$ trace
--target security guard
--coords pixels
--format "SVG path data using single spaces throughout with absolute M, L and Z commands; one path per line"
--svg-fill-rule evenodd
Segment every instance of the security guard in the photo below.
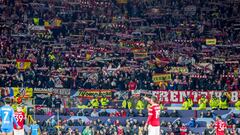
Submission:
M 211 100 L 210 98 L 209 106 L 210 106 L 212 110 L 217 110 L 218 109 L 220 100 L 213 94 Z
M 105 95 L 100 99 L 101 105 L 104 109 L 105 107 L 106 109 L 106 107 L 109 103 L 109 101 L 106 97 Z
M 237 102 L 235 104 L 235 109 L 240 111 L 240 97 Z
M 133 108 L 132 107 L 132 102 L 128 99 L 124 99 L 122 103 L 122 108 L 129 109 Z
M 203 96 L 199 99 L 198 103 L 199 105 L 198 110 L 206 110 L 207 103 L 208 101 L 205 95 L 201 95 Z
M 230 97 L 230 94 L 229 96 L 227 92 L 224 92 L 222 96 L 221 97 L 219 105 L 219 108 L 222 110 L 227 110 L 229 105 L 228 105 Z
M 143 110 L 144 108 L 144 103 L 141 99 L 141 98 L 137 101 L 136 108 L 138 111 L 140 110 Z
M 193 103 L 192 99 L 190 99 L 187 95 L 185 98 L 185 101 L 184 101 L 181 109 L 184 110 L 191 110 L 193 105 Z
M 96 108 L 100 107 L 99 106 L 99 102 L 97 97 L 93 97 L 95 98 L 90 101 L 91 107 Z
M 78 105 L 77 104 L 77 108 L 82 109 L 90 108 L 86 105 L 85 105 L 80 101 Z

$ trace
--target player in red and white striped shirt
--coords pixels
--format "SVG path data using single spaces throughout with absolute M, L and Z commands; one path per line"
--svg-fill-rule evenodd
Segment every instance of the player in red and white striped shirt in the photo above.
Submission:
M 148 125 L 148 135 L 160 135 L 160 120 L 159 122 L 160 114 L 160 106 L 161 105 L 157 104 L 157 98 L 153 96 L 152 95 L 151 99 L 150 99 L 146 97 L 144 99 L 148 101 L 151 105 L 148 109 L 148 118 L 145 125 L 145 130 Z
M 20 106 L 18 107 L 17 108 L 17 112 L 14 113 L 14 115 L 20 128 L 18 129 L 17 129 L 15 124 L 14 126 L 14 135 L 24 135 L 24 128 L 25 114 L 22 110 L 22 107 Z

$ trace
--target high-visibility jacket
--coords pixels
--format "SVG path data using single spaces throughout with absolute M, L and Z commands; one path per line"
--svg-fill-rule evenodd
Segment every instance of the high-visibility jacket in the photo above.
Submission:
M 192 108 L 193 107 L 193 103 L 192 99 L 188 98 L 190 99 L 187 99 L 188 105 L 188 109 Z
M 144 104 L 142 100 L 138 100 L 136 105 L 136 109 L 139 110 L 143 110 L 144 108 Z
M 219 108 L 222 109 L 228 109 L 228 102 L 226 98 L 224 101 L 220 100 L 219 104 Z
M 105 107 L 108 105 L 109 101 L 106 97 L 104 97 L 100 99 L 101 104 L 104 108 Z
M 122 108 L 129 109 L 133 108 L 132 107 L 132 102 L 129 100 L 123 100 L 122 104 Z
M 236 110 L 240 110 L 240 100 L 238 100 L 235 104 L 235 106 Z
M 164 108 L 163 104 L 160 104 L 160 110 L 164 110 Z
M 210 99 L 209 105 L 211 108 L 212 109 L 217 109 L 219 106 L 219 102 L 220 102 L 218 98 L 214 98 Z
M 182 110 L 188 110 L 188 101 L 184 101 L 182 105 L 181 111 Z
M 193 105 L 193 101 L 191 99 L 187 99 L 187 100 L 183 102 L 182 107 L 181 109 L 184 110 L 190 110 L 191 109 Z
M 34 17 L 33 20 L 34 25 L 39 25 L 39 21 L 40 19 L 36 17 Z
M 98 108 L 99 106 L 99 102 L 97 98 L 93 99 L 92 98 L 91 102 L 90 102 L 92 107 L 94 108 Z
M 209 101 L 205 98 L 203 97 L 199 99 L 198 103 L 199 105 L 198 110 L 206 110 L 207 101 Z

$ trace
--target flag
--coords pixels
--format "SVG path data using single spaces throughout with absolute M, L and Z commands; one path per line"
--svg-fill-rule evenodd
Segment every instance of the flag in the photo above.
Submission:
M 16 66 L 18 70 L 25 70 L 30 68 L 31 66 L 31 61 L 30 60 L 20 59 L 22 60 L 19 59 L 17 60 L 16 61 Z

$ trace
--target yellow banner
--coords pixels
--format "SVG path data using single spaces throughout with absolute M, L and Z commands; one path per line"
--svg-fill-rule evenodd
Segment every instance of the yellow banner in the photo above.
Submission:
M 166 72 L 173 73 L 188 73 L 188 68 L 186 67 L 170 67 L 172 68 L 168 71 Z
M 98 97 L 107 96 L 105 97 L 110 98 L 112 96 L 112 92 L 115 92 L 112 90 L 92 90 L 88 89 L 90 90 L 79 90 L 79 97 L 82 98 L 93 98 L 94 96 Z
M 154 74 L 152 78 L 153 82 L 157 83 L 158 82 L 167 81 L 171 81 L 172 79 L 171 78 L 171 74 L 155 74 L 155 76 Z
M 206 39 L 206 45 L 216 45 L 217 41 L 216 39 Z
M 14 96 L 17 96 L 19 93 L 22 97 L 27 98 L 28 98 L 32 97 L 33 93 L 33 89 L 31 88 L 24 87 L 26 88 L 13 87 Z

